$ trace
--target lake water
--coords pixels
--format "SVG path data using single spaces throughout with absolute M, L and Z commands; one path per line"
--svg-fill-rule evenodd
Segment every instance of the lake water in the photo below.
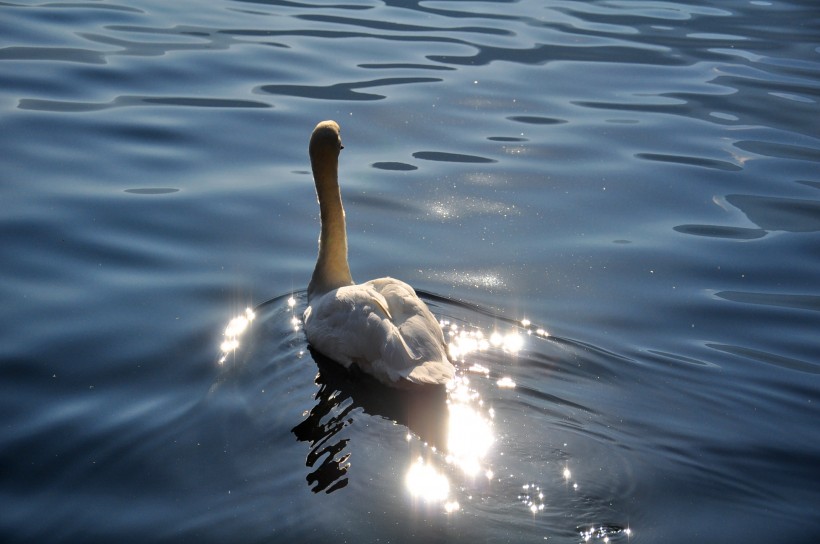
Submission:
M 815 1 L 365 1 L 112 1 L 0 2 L 0 301 L 0 539 L 4 542 L 745 542 L 812 542 L 820 538 L 820 17 Z M 416 397 L 383 389 L 312 354 L 299 327 L 318 236 L 318 213 L 307 154 L 309 131 L 324 118 L 342 125 L 341 184 L 348 217 L 351 270 L 358 281 L 391 274 L 413 284 L 445 327 L 459 381 L 444 393 Z

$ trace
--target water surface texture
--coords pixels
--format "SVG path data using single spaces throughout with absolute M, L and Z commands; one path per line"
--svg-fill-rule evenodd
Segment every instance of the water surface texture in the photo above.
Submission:
M 91 0 L 76 2 L 0 2 L 0 463 L 0 539 L 4 542 L 631 542 L 812 542 L 820 537 L 820 123 L 820 13 L 814 0 L 665 2 L 643 1 L 213 1 Z M 309 131 L 323 118 L 342 125 L 341 183 L 347 211 L 352 273 L 358 281 L 390 274 L 414 285 L 443 324 L 459 374 L 451 389 L 424 396 L 398 394 L 340 369 L 310 351 L 300 327 L 316 251 L 318 212 L 307 154 Z

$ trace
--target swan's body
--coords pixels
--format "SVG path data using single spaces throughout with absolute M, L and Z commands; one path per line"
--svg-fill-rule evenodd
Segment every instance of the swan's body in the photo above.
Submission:
M 453 379 L 455 369 L 448 359 L 443 335 L 439 323 L 409 285 L 393 278 L 382 278 L 354 285 L 347 260 L 347 243 L 344 213 L 338 182 L 338 156 L 342 148 L 338 125 L 332 121 L 323 121 L 314 129 L 310 143 L 311 162 L 321 214 L 321 229 L 318 258 L 308 289 L 308 307 L 304 313 L 304 326 L 308 341 L 318 352 L 348 368 L 354 365 L 388 385 L 400 387 L 410 385 L 443 385 Z

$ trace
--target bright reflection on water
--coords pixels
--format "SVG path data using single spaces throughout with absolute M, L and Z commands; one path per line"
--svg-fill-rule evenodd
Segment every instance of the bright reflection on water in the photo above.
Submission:
M 458 502 L 451 499 L 445 468 L 455 469 L 474 482 L 479 478 L 491 481 L 495 474 L 487 459 L 496 439 L 493 427 L 494 409 L 486 406 L 478 391 L 471 384 L 469 374 L 477 375 L 479 380 L 489 378 L 491 371 L 488 367 L 469 361 L 472 355 L 492 349 L 514 357 L 524 346 L 524 338 L 517 327 L 507 332 L 497 330 L 487 333 L 478 329 L 443 320 L 441 325 L 448 340 L 448 353 L 459 370 L 456 377 L 447 387 L 447 415 L 446 450 L 442 456 L 430 455 L 427 459 L 417 458 L 408 469 L 405 484 L 412 497 L 422 499 L 428 503 L 443 503 L 445 511 L 452 512 L 460 509 Z M 505 376 L 496 380 L 498 388 L 515 388 L 515 382 L 509 377 Z M 530 327 L 526 320 L 520 324 L 525 328 Z
M 437 502 L 446 500 L 449 495 L 449 482 L 447 478 L 432 465 L 424 462 L 423 457 L 419 457 L 411 466 L 406 474 L 405 481 L 408 490 L 413 497 L 422 499 L 428 502 Z
M 516 384 L 511 378 L 507 377 L 503 377 L 496 382 L 499 388 L 509 388 L 511 389 L 516 387 Z
M 291 312 L 291 316 L 290 323 L 294 331 L 300 330 L 301 322 L 300 318 L 295 315 L 294 310 L 296 304 L 296 300 L 293 296 L 289 296 L 287 303 L 289 308 Z
M 532 483 L 522 485 L 522 492 L 518 498 L 530 511 L 533 515 L 545 509 L 544 494 L 539 485 Z
M 482 467 L 483 460 L 495 440 L 490 420 L 482 415 L 474 405 L 484 405 L 477 393 L 469 388 L 469 380 L 465 377 L 457 377 L 452 385 L 448 400 L 448 413 L 449 417 L 447 439 L 447 462 L 458 467 L 469 476 L 477 476 L 481 471 L 491 475 L 491 470 Z
M 254 310 L 250 308 L 246 308 L 243 313 L 231 319 L 228 323 L 223 334 L 224 339 L 220 345 L 221 357 L 217 360 L 220 365 L 224 364 L 230 355 L 236 352 L 240 345 L 240 339 L 247 330 L 256 317 Z M 292 296 L 287 299 L 287 303 L 290 313 L 290 324 L 294 331 L 298 331 L 301 326 L 301 321 L 295 314 L 296 299 Z
M 606 525 L 600 525 L 582 529 L 579 532 L 583 542 L 601 542 L 606 543 L 610 542 L 610 537 L 622 534 L 628 539 L 635 535 L 629 527 L 623 528 Z
M 446 334 L 449 339 L 448 350 L 451 359 L 464 362 L 467 355 L 477 351 L 485 351 L 491 347 L 500 349 L 509 354 L 515 355 L 523 348 L 523 337 L 516 331 L 505 333 L 493 330 L 488 339 L 481 330 L 473 329 L 469 331 L 455 323 L 446 320 L 441 322 Z M 521 324 L 530 323 L 527 319 Z M 541 328 L 542 335 L 547 336 Z
M 406 473 L 405 484 L 408 491 L 414 499 L 420 499 L 427 503 L 442 503 L 445 511 L 451 513 L 460 510 L 460 504 L 450 496 L 450 484 L 445 472 L 454 469 L 459 470 L 463 475 L 472 479 L 478 477 L 492 479 L 495 473 L 485 463 L 485 458 L 496 440 L 492 428 L 492 410 L 487 411 L 486 416 L 483 410 L 483 402 L 477 392 L 471 388 L 469 378 L 458 375 L 448 386 L 447 413 L 446 451 L 439 455 L 436 446 L 430 446 L 428 458 L 417 457 Z M 412 440 L 412 436 L 408 433 L 408 441 Z
M 250 308 L 246 308 L 244 314 L 235 317 L 230 320 L 224 332 L 224 339 L 220 346 L 222 354 L 218 362 L 222 364 L 227 360 L 228 356 L 236 351 L 240 344 L 239 339 L 246 330 L 250 324 L 256 317 L 254 311 Z

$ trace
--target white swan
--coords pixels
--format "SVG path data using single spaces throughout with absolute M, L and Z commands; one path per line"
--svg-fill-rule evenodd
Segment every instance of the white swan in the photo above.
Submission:
M 448 359 L 441 327 L 426 305 L 408 284 L 392 278 L 382 278 L 354 285 L 348 263 L 345 217 L 338 181 L 338 158 L 342 146 L 339 125 L 333 121 L 323 121 L 316 126 L 310 139 L 309 152 L 320 209 L 321 223 L 318 258 L 308 289 L 308 307 L 304 313 L 304 329 L 309 342 L 318 352 L 348 368 L 354 365 L 387 385 L 398 387 L 417 385 L 443 385 L 453 379 L 455 370 Z

